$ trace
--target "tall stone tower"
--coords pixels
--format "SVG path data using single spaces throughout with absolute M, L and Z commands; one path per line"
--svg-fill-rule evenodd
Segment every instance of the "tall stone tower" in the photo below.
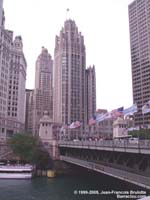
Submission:
M 64 26 L 60 32 L 59 36 L 56 36 L 55 44 L 54 61 L 54 122 L 65 124 L 69 124 L 77 120 L 85 121 L 86 98 L 85 97 L 85 77 L 86 55 L 85 51 L 84 38 L 73 20 L 69 19 L 65 21 Z
M 26 73 L 27 65 L 26 60 L 23 51 L 23 44 L 21 36 L 16 36 L 14 40 L 10 49 L 10 60 L 9 75 L 9 79 L 8 98 L 8 102 L 7 109 L 8 109 L 7 113 L 8 119 L 12 119 L 18 123 L 18 126 L 23 127 L 20 129 L 24 129 L 25 119 L 25 93 Z

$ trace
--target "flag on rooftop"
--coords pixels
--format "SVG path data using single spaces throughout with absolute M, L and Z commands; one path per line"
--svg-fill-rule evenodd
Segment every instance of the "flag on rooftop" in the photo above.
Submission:
M 142 113 L 145 114 L 150 112 L 150 100 L 144 104 L 142 108 Z

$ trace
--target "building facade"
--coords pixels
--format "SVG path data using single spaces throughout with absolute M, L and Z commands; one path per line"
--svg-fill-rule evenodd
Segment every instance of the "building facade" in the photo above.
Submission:
M 25 109 L 26 107 L 25 112 L 25 131 L 28 133 L 32 133 L 33 116 L 33 106 L 34 102 L 33 100 L 34 90 L 28 89 L 26 89 L 26 105 Z
M 10 56 L 9 77 L 8 99 L 8 102 L 7 115 L 9 119 L 13 119 L 20 123 L 20 126 L 24 127 L 25 121 L 25 93 L 26 73 L 27 65 L 26 60 L 23 51 L 23 44 L 21 36 L 16 36 L 11 46 L 10 51 Z
M 3 0 L 0 0 L 0 27 L 2 24 L 3 12 Z
M 60 129 L 60 125 L 52 122 L 52 120 L 49 116 L 49 113 L 46 111 L 45 110 L 43 116 L 40 120 L 39 137 L 44 147 L 44 149 L 48 152 L 52 159 L 54 159 L 54 160 L 59 158 L 58 140 Z
M 85 81 L 86 85 L 85 83 L 86 88 L 86 92 L 87 100 L 86 98 L 87 104 L 86 102 L 87 109 L 86 107 L 87 113 L 87 118 L 86 120 L 88 124 L 89 119 L 95 114 L 96 110 L 96 81 L 95 66 L 90 66 L 90 67 L 86 69 L 85 75 L 86 79 L 85 78 L 86 83 Z
M 54 116 L 54 122 L 65 124 L 70 124 L 76 121 L 84 121 L 85 123 L 86 117 L 86 108 L 85 85 L 85 77 L 86 55 L 85 51 L 84 38 L 76 25 L 74 21 L 69 19 L 65 21 L 64 26 L 60 32 L 60 36 L 56 36 L 55 44 L 54 61 Z
M 35 87 L 33 97 L 33 113 L 32 128 L 32 132 L 34 135 L 38 135 L 39 129 L 39 122 L 40 120 L 43 115 L 44 111 L 48 111 L 49 115 L 52 120 L 53 116 L 53 61 L 50 54 L 49 54 L 47 49 L 43 47 L 42 48 L 41 54 L 38 57 L 36 62 L 35 81 Z
M 0 39 L 0 139 L 1 141 L 5 141 L 6 139 L 7 131 L 7 127 L 8 127 L 10 123 L 7 120 L 7 114 L 8 96 L 9 78 L 10 57 L 10 50 L 13 36 L 13 32 L 11 31 L 6 30 L 2 24 L 0 31 L 1 38 Z M 4 20 L 4 15 L 3 17 Z M 4 12 L 2 13 L 4 14 Z
M 146 102 L 150 100 L 150 1 L 146 0 L 134 0 L 129 6 L 129 17 L 130 39 L 131 53 L 132 73 L 133 95 L 133 102 L 138 104 L 137 105 L 138 107 L 138 111 L 135 115 L 135 125 L 145 125 L 150 124 L 150 113 L 142 115 L 142 107 Z
M 6 30 L 4 26 L 5 17 L 4 16 L 4 10 L 2 13 L 2 23 L 0 27 L 0 62 L 0 117 L 7 117 L 7 105 L 8 93 L 9 75 L 10 57 L 10 50 L 13 36 L 13 32 L 11 31 Z
M 26 70 L 26 63 L 23 52 L 22 47 L 23 47 L 22 42 L 21 36 L 17 36 L 13 42 L 13 32 L 5 29 L 5 20 L 4 11 L 2 11 L 3 5 L 3 1 L 0 1 L 0 23 L 1 21 L 0 28 L 0 141 L 4 141 L 15 133 L 20 131 L 23 130 L 25 119 L 24 117 L 25 113 L 25 92 Z

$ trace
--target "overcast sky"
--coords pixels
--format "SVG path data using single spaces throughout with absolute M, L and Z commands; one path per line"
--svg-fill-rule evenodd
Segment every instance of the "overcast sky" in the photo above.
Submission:
M 26 88 L 30 89 L 34 88 L 35 70 L 35 62 L 41 51 L 42 46 L 46 47 L 53 58 L 54 56 L 54 50 L 55 36 L 58 35 L 66 19 L 66 9 L 70 8 L 69 17 L 75 20 L 77 26 L 84 36 L 86 49 L 86 66 L 95 64 L 96 70 L 97 96 L 97 108 L 104 108 L 110 110 L 123 106 L 126 108 L 132 105 L 132 90 L 131 71 L 130 48 L 129 34 L 128 11 L 128 5 L 134 0 L 57 0 L 4 0 L 4 6 L 6 21 L 5 26 L 6 28 L 14 31 L 14 36 L 21 35 L 23 39 L 25 57 L 26 57 L 28 67 L 27 72 L 27 77 Z

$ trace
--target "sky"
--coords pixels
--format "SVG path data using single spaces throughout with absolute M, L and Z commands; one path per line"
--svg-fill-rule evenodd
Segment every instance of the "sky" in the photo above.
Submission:
M 133 104 L 132 95 L 131 63 L 130 52 L 129 26 L 128 17 L 128 5 L 134 0 L 65 0 L 4 0 L 4 6 L 6 20 L 5 24 L 5 28 L 14 31 L 14 37 L 17 35 L 21 35 L 23 40 L 24 52 L 27 62 L 27 73 L 26 88 L 30 89 L 34 89 L 35 71 L 35 63 L 38 56 L 41 52 L 41 48 L 42 46 L 46 47 L 54 59 L 55 36 L 58 35 L 64 24 L 64 21 L 68 18 L 75 20 L 78 30 L 82 32 L 86 48 L 86 66 L 95 65 L 96 73 L 96 82 L 97 108 L 107 109 L 109 111 L 124 106 L 124 108 L 128 108 Z M 69 8 L 70 10 L 67 15 L 66 9 Z

